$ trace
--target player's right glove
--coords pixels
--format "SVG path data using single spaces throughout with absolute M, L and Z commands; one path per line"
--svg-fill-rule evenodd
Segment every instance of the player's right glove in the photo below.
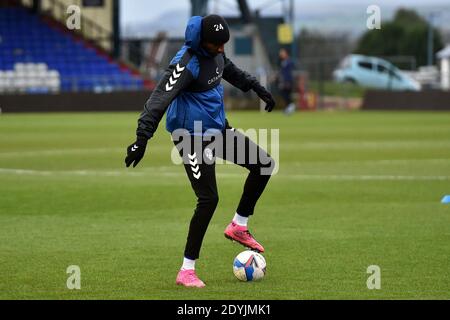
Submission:
M 143 157 L 144 156 L 147 144 L 147 138 L 138 136 L 136 141 L 127 148 L 127 155 L 125 159 L 126 168 L 127 167 L 129 167 L 132 163 L 134 168 L 136 165 L 140 162 Z

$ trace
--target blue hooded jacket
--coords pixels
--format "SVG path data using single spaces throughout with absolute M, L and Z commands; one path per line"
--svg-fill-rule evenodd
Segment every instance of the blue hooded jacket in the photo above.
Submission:
M 202 135 L 224 130 L 226 126 L 226 120 L 224 106 L 224 91 L 221 82 L 222 78 L 241 90 L 245 92 L 259 85 L 258 81 L 252 76 L 236 67 L 224 54 L 212 56 L 201 47 L 201 39 L 202 17 L 195 16 L 189 19 L 185 34 L 185 43 L 172 60 L 167 70 L 149 99 L 146 103 L 138 122 L 137 135 L 149 139 L 153 136 L 162 117 L 167 109 L 166 129 L 170 132 L 182 128 L 188 130 L 191 135 Z M 194 132 L 194 125 L 195 121 L 201 121 L 202 128 L 201 132 Z
M 188 87 L 181 91 L 177 97 L 172 102 L 167 113 L 166 128 L 170 133 L 179 128 L 187 129 L 192 134 L 201 134 L 210 129 L 224 130 L 225 126 L 225 117 L 223 87 L 220 83 L 220 79 L 216 79 L 214 86 L 203 85 L 205 91 L 190 91 Z M 190 72 L 194 81 L 199 81 L 200 70 L 205 66 L 200 64 L 205 60 L 216 60 L 200 47 L 201 37 L 201 25 L 202 17 L 194 16 L 189 20 L 185 34 L 185 44 L 172 60 L 170 64 L 175 66 L 184 57 L 189 49 L 193 54 L 188 63 L 185 72 Z M 194 121 L 202 121 L 202 133 L 194 132 Z M 220 63 L 210 64 L 219 68 Z M 223 74 L 223 61 L 222 66 L 219 75 Z M 215 68 L 214 69 L 209 73 L 215 73 Z

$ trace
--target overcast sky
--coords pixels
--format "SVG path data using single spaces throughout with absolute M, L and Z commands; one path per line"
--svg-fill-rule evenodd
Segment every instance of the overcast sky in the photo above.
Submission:
M 150 21 L 154 20 L 168 12 L 177 10 L 178 11 L 182 10 L 186 12 L 186 18 L 190 13 L 190 0 L 121 0 L 121 21 L 122 25 L 132 23 Z M 358 0 L 295 0 L 296 12 L 312 10 L 327 12 L 327 7 L 334 6 L 332 7 L 348 5 L 364 8 L 372 4 L 378 4 L 381 8 L 384 6 L 416 6 L 438 4 L 449 4 L 449 0 Z M 249 5 L 253 9 L 264 7 L 263 14 L 279 15 L 282 11 L 282 2 L 287 3 L 287 0 L 248 0 Z M 237 8 L 237 1 L 233 0 L 210 0 L 209 7 L 216 13 L 228 15 L 238 13 Z M 179 18 L 185 19 L 184 16 Z
M 325 33 L 344 33 L 357 38 L 366 28 L 368 15 L 366 11 L 369 5 L 376 4 L 380 7 L 382 23 L 391 19 L 399 7 L 405 7 L 414 9 L 425 18 L 429 17 L 430 13 L 438 13 L 434 18 L 433 24 L 442 30 L 447 30 L 450 34 L 450 0 L 306 0 L 295 0 L 295 22 L 296 32 L 302 29 L 316 30 Z M 123 38 L 151 38 L 163 30 L 171 37 L 180 38 L 184 36 L 186 26 L 186 22 L 190 15 L 190 0 L 121 0 L 121 32 Z M 260 9 L 261 15 L 283 16 L 289 0 L 247 0 L 252 11 Z M 236 0 L 210 0 L 208 11 L 227 16 L 236 16 L 240 14 Z

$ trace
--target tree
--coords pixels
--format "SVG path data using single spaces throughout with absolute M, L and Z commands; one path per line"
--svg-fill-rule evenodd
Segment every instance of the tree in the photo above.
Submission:
M 427 60 L 428 22 L 413 10 L 403 9 L 398 9 L 393 20 L 383 24 L 381 29 L 368 30 L 359 40 L 355 53 L 377 56 L 414 56 L 419 66 L 427 64 Z M 434 37 L 433 42 L 434 46 L 434 54 L 443 48 L 442 37 L 439 31 L 434 28 Z
M 297 39 L 297 44 L 298 52 L 300 52 L 300 66 L 303 70 L 307 71 L 311 79 L 332 79 L 332 75 L 337 65 L 343 57 L 352 52 L 354 47 L 354 43 L 351 38 L 347 33 L 337 33 L 327 34 L 316 31 L 303 28 L 300 33 Z

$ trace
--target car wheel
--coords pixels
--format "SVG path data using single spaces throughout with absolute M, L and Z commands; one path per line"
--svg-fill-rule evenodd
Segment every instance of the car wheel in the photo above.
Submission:
M 357 83 L 355 79 L 351 78 L 345 78 L 344 81 L 345 84 L 350 84 L 357 85 Z

